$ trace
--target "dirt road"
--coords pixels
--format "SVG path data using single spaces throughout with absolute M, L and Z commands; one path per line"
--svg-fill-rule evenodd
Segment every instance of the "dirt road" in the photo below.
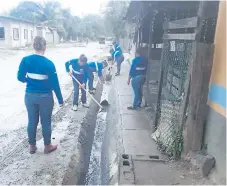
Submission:
M 0 79 L 2 80 L 0 92 L 0 172 L 0 184 L 9 184 L 11 183 L 16 184 L 31 183 L 35 184 L 38 178 L 44 176 L 46 176 L 39 172 L 42 171 L 46 161 L 51 161 L 51 156 L 50 156 L 44 160 L 40 161 L 38 156 L 35 158 L 31 157 L 27 152 L 27 135 L 26 131 L 27 121 L 27 116 L 26 109 L 24 105 L 24 98 L 25 84 L 18 82 L 16 77 L 19 64 L 23 56 L 31 54 L 31 50 L 21 51 L 11 50 L 2 50 L 0 53 Z M 58 73 L 61 88 L 64 100 L 66 100 L 66 104 L 64 109 L 69 109 L 71 102 L 67 100 L 72 92 L 71 78 L 65 73 L 65 67 L 64 65 L 67 60 L 78 57 L 78 56 L 83 53 L 88 56 L 88 60 L 93 60 L 100 56 L 104 55 L 103 50 L 98 43 L 91 43 L 86 47 L 75 47 L 71 44 L 58 45 L 57 47 L 48 49 L 45 56 L 54 62 Z M 59 108 L 55 98 L 54 114 L 57 114 L 54 118 L 54 128 L 57 133 L 60 132 L 61 134 L 56 142 L 57 143 L 67 135 L 69 140 L 75 140 L 75 136 L 78 132 L 78 126 L 72 125 L 72 113 L 65 113 Z M 58 180 L 48 182 L 44 182 L 49 178 L 42 178 L 39 184 L 54 184 L 59 183 Z M 38 144 L 42 150 L 42 137 L 40 133 L 39 132 L 37 138 Z M 82 119 L 85 111 L 81 110 L 80 114 L 78 114 L 78 119 L 77 123 L 80 123 L 80 119 Z M 32 169 L 31 176 L 22 176 L 27 173 L 26 169 Z M 39 165 L 35 173 L 30 164 Z M 55 170 L 60 167 L 64 168 L 63 164 L 59 163 Z M 63 150 L 70 149 L 74 148 L 69 146 L 61 149 Z M 63 153 L 63 157 L 68 157 L 61 151 L 59 153 Z M 32 176 L 37 175 L 37 179 L 32 178 Z M 51 172 L 50 174 L 55 174 L 55 172 Z M 73 130 L 73 134 L 69 132 Z M 19 168 L 21 171 L 18 172 Z

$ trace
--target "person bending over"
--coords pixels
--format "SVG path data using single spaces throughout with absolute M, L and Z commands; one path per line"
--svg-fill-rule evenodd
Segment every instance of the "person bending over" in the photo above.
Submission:
M 73 108 L 71 108 L 75 111 L 79 110 L 78 109 L 79 90 L 80 89 L 81 89 L 81 98 L 82 106 L 88 108 L 88 106 L 86 102 L 87 101 L 86 96 L 86 91 L 83 89 L 86 89 L 87 78 L 88 74 L 87 59 L 87 58 L 83 53 L 79 58 L 73 59 L 65 63 L 66 72 L 68 72 L 68 73 L 72 78 L 74 90 Z M 74 79 L 76 79 L 80 82 L 78 83 L 78 82 Z M 79 84 L 79 83 L 81 84 L 81 88 Z
M 88 73 L 88 84 L 89 92 L 92 94 L 94 94 L 95 88 L 93 86 L 94 74 L 92 73 L 96 72 L 98 75 L 100 82 L 102 83 L 104 82 L 103 73 L 102 75 L 102 70 L 108 66 L 108 64 L 105 59 L 104 61 L 100 62 L 89 62 L 88 65 L 89 72 Z

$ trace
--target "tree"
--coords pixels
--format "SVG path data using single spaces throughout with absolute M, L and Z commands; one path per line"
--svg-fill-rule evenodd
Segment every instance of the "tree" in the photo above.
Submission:
M 87 15 L 82 18 L 77 17 L 72 15 L 70 9 L 63 9 L 58 1 L 49 1 L 41 3 L 30 1 L 23 1 L 15 8 L 10 11 L 10 16 L 19 18 L 31 21 L 37 24 L 42 24 L 47 26 L 51 26 L 57 28 L 58 33 L 66 39 L 68 40 L 72 39 L 76 39 L 77 37 L 84 38 L 96 39 L 100 33 L 105 33 L 105 30 L 103 18 L 97 15 Z
M 123 17 L 125 16 L 129 2 L 127 1 L 114 1 L 112 0 L 108 2 L 106 8 L 104 12 L 105 21 L 105 25 L 107 25 L 107 30 L 110 30 L 111 32 L 116 38 L 119 41 L 120 38 L 125 36 L 126 33 L 124 28 L 125 24 Z

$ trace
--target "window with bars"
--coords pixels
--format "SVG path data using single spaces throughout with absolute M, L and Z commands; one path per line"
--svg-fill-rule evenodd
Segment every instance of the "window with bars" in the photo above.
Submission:
M 19 40 L 19 29 L 17 28 L 13 28 L 13 39 L 15 40 Z
M 28 30 L 26 29 L 24 29 L 24 39 L 28 39 Z
M 31 30 L 31 40 L 33 40 L 33 30 Z
M 4 27 L 0 27 L 0 39 L 5 39 L 5 31 Z

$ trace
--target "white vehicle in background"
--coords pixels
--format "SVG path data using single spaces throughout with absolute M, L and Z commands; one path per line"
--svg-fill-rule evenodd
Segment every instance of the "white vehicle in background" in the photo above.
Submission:
M 112 46 L 113 38 L 111 37 L 107 37 L 106 40 L 106 42 L 105 42 L 107 46 Z

